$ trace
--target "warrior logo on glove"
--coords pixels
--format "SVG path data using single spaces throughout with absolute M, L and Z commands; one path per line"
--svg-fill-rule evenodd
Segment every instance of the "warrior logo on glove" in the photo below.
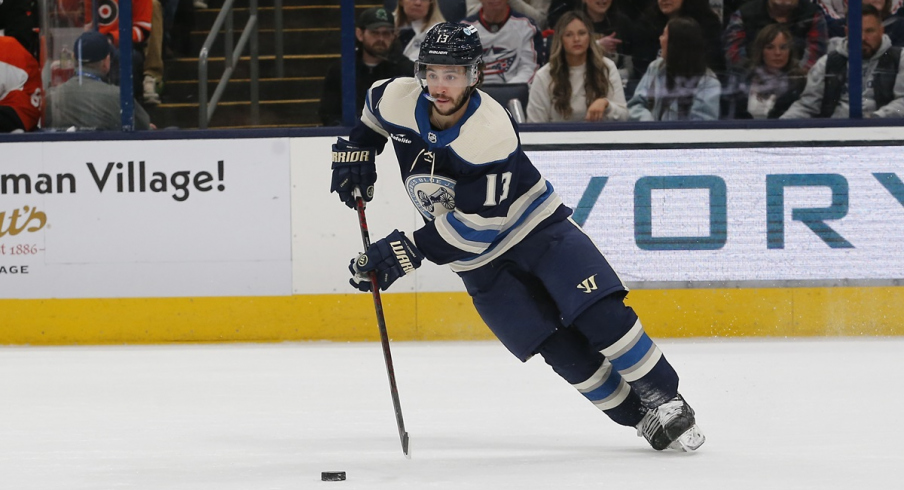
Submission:
M 352 274 L 351 285 L 362 291 L 371 291 L 373 286 L 370 281 L 370 272 L 375 273 L 380 290 L 386 290 L 399 278 L 412 272 L 421 265 L 424 255 L 404 233 L 395 229 L 390 235 L 372 244 L 365 253 L 360 254 L 356 259 L 352 259 L 349 265 L 349 269 Z
M 375 156 L 377 152 L 375 148 L 364 148 L 356 147 L 346 140 L 339 138 L 332 148 L 332 179 L 330 191 L 338 193 L 341 201 L 354 210 L 356 200 L 355 193 L 356 189 L 361 192 L 364 201 L 372 201 L 374 194 L 374 184 L 377 177 L 375 165 Z

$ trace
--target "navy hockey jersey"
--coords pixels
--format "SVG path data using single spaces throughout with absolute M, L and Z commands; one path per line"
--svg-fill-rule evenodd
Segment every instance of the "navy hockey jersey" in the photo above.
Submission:
M 488 263 L 516 245 L 541 224 L 565 219 L 572 213 L 524 154 L 513 122 L 504 108 L 480 90 L 472 94 L 464 115 L 458 123 L 445 130 L 432 129 L 429 119 L 431 102 L 424 97 L 419 82 L 413 78 L 398 78 L 376 82 L 369 91 L 361 119 L 351 132 L 350 139 L 355 145 L 376 147 L 381 153 L 386 142 L 391 141 L 399 161 L 401 173 L 409 198 L 426 220 L 426 225 L 413 233 L 414 242 L 430 261 L 440 264 L 449 263 L 454 271 L 472 270 Z

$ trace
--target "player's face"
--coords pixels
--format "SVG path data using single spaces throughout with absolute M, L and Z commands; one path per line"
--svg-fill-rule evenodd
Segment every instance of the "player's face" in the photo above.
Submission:
M 774 72 L 781 71 L 788 63 L 790 55 L 790 42 L 783 33 L 778 33 L 772 41 L 766 44 L 763 51 L 763 62 L 766 68 Z
M 433 103 L 435 111 L 440 115 L 448 116 L 453 114 L 463 107 L 469 94 L 468 89 L 470 82 L 467 72 L 467 68 L 463 66 L 429 65 L 426 69 L 425 75 L 428 91 L 431 97 L 435 99 Z
M 683 0 L 658 0 L 659 7 L 663 14 L 670 17 L 678 14 L 683 4 Z
M 566 55 L 578 58 L 585 58 L 590 42 L 590 34 L 584 23 L 579 19 L 575 19 L 566 26 L 562 35 L 562 44 Z
M 863 58 L 871 58 L 878 50 L 881 46 L 884 29 L 880 20 L 874 16 L 870 15 L 865 15 L 862 21 L 862 52 Z
M 611 6 L 613 0 L 586 0 L 585 2 L 588 13 L 592 16 L 596 16 L 601 17 L 605 15 Z

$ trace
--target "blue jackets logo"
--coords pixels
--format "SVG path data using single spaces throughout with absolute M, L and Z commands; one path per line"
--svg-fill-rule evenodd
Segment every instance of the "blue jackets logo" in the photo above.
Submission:
M 413 174 L 406 179 L 405 186 L 409 196 L 416 209 L 427 219 L 432 220 L 441 215 L 453 210 L 455 206 L 454 195 L 455 181 L 442 176 L 432 176 L 421 174 Z

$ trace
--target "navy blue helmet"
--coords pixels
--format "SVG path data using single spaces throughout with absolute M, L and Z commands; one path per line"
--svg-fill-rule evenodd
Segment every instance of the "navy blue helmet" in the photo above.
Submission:
M 479 75 L 479 65 L 482 59 L 483 48 L 476 28 L 472 25 L 449 22 L 437 24 L 429 30 L 421 44 L 418 59 L 415 65 L 415 74 L 424 87 L 426 65 L 448 65 L 469 67 L 468 74 L 471 83 L 476 83 Z

